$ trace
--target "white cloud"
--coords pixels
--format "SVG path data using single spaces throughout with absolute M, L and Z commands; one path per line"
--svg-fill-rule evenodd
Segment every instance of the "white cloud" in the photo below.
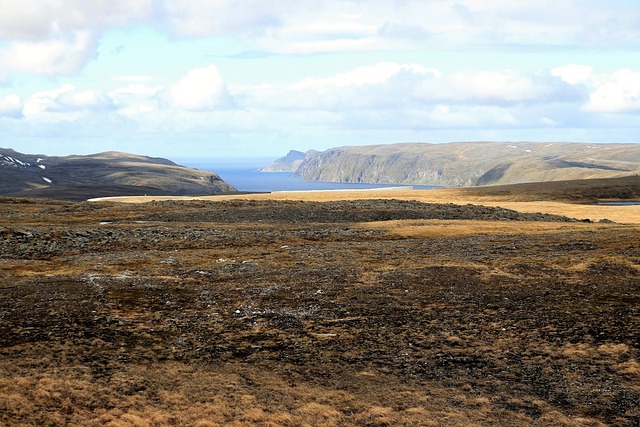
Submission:
M 0 39 L 8 42 L 5 48 L 0 47 L 0 81 L 15 72 L 51 75 L 74 74 L 96 57 L 97 44 L 106 31 L 123 26 L 147 26 L 178 37 L 197 37 L 220 36 L 241 37 L 250 45 L 248 49 L 285 53 L 370 51 L 479 46 L 500 50 L 516 45 L 560 47 L 570 49 L 577 47 L 635 47 L 640 35 L 640 9 L 623 0 L 604 2 L 593 0 L 553 0 L 523 1 L 494 0 L 390 1 L 335 0 L 294 2 L 283 0 L 3 0 L 0 9 Z
M 4 39 L 35 40 L 41 40 L 48 37 L 52 29 L 52 23 L 50 19 L 51 10 L 40 2 L 15 0 L 5 0 L 0 8 L 0 38 Z
M 427 0 L 300 0 L 0 0 L 0 132 L 7 138 L 35 136 L 49 143 L 50 137 L 71 140 L 87 136 L 108 146 L 118 140 L 145 140 L 137 150 L 156 149 L 155 141 L 209 141 L 225 134 L 257 141 L 274 141 L 291 134 L 288 144 L 311 140 L 349 143 L 356 139 L 386 142 L 414 134 L 416 140 L 436 129 L 442 141 L 449 135 L 490 135 L 508 129 L 511 136 L 550 138 L 579 132 L 594 139 L 618 135 L 618 140 L 636 138 L 640 124 L 640 72 L 635 54 L 640 36 L 640 7 L 631 0 Z M 220 67 L 200 67 L 204 58 L 220 56 Z M 589 131 L 599 126 L 602 137 L 596 137 Z
M 417 97 L 430 102 L 447 102 L 477 105 L 506 105 L 522 103 L 559 102 L 576 101 L 580 99 L 580 93 L 570 86 L 556 77 L 548 75 L 530 75 L 515 71 L 496 71 L 484 72 L 462 72 L 447 74 L 438 79 L 425 80 L 417 92 Z
M 144 118 L 157 113 L 159 109 L 158 101 L 159 95 L 166 87 L 160 85 L 151 86 L 144 83 L 153 81 L 142 76 L 134 78 L 117 79 L 122 81 L 141 82 L 139 83 L 133 83 L 127 86 L 117 88 L 109 92 L 109 96 L 118 107 L 118 114 L 133 120 L 144 120 Z
M 350 86 L 360 86 L 384 83 L 399 73 L 404 72 L 425 75 L 442 75 L 438 70 L 429 69 L 417 64 L 398 64 L 390 62 L 381 62 L 371 66 L 367 66 L 359 67 L 324 79 L 309 78 L 289 86 L 288 90 L 300 90 L 309 89 L 324 90 L 330 88 L 338 88 Z
M 112 27 L 121 25 L 150 16 L 152 0 L 97 0 L 93 1 L 77 0 L 3 0 L 0 10 L 0 38 L 9 42 L 5 49 L 0 49 L 0 68 L 5 79 L 12 73 L 28 73 L 46 75 L 61 75 L 74 73 L 82 69 L 88 62 L 96 57 L 97 42 L 104 31 Z
M 85 90 L 72 90 L 63 93 L 56 97 L 48 110 L 56 112 L 87 111 L 109 111 L 115 108 L 113 100 L 106 94 L 99 90 L 91 89 Z
M 164 88 L 163 86 L 150 86 L 142 84 L 132 84 L 125 87 L 121 87 L 117 88 L 110 92 L 109 96 L 115 99 L 137 98 L 146 99 L 150 98 L 154 96 Z
M 194 37 L 213 35 L 242 34 L 251 35 L 262 34 L 270 28 L 278 26 L 280 22 L 280 16 L 288 9 L 295 9 L 296 6 L 284 1 L 270 0 L 164 0 L 163 5 L 165 16 L 172 30 L 179 35 Z
M 3 0 L 0 9 L 0 39 L 13 40 L 42 41 L 58 39 L 75 32 L 102 31 L 109 27 L 121 25 L 150 16 L 153 9 L 153 0 L 94 0 L 90 1 L 82 0 Z
M 475 37 L 477 43 L 487 43 L 499 47 L 503 45 L 560 46 L 571 48 L 578 46 L 635 46 L 640 35 L 640 27 L 636 24 L 640 18 L 640 10 L 628 0 L 614 0 L 606 2 L 595 0 L 549 0 L 527 1 L 493 0 L 478 1 L 474 0 L 458 0 L 455 7 L 466 26 L 461 31 Z M 466 39 L 468 43 L 474 40 Z
M 171 86 L 166 93 L 166 99 L 172 108 L 194 111 L 208 111 L 220 109 L 230 108 L 234 106 L 234 101 L 228 91 L 225 83 L 217 67 L 214 65 L 192 70 L 182 79 L 177 83 Z
M 114 102 L 108 95 L 97 89 L 92 89 L 78 90 L 73 84 L 66 84 L 56 89 L 45 91 L 40 91 L 35 93 L 26 100 L 24 107 L 24 115 L 37 120 L 46 116 L 49 120 L 56 121 L 51 114 L 62 113 L 99 112 L 109 111 L 115 108 Z M 60 115 L 64 118 L 66 115 Z
M 590 95 L 589 101 L 585 107 L 586 111 L 606 113 L 623 113 L 640 112 L 640 72 L 633 71 L 629 69 L 623 69 L 614 73 L 605 81 L 597 86 Z
M 151 82 L 155 80 L 155 78 L 151 76 L 141 75 L 125 75 L 123 76 L 117 76 L 112 78 L 113 81 L 129 83 L 144 83 Z
M 164 85 L 144 76 L 116 79 L 128 84 L 106 91 L 66 84 L 53 90 L 37 92 L 26 98 L 21 109 L 27 122 L 55 126 L 56 133 L 72 123 L 84 122 L 85 133 L 89 123 L 95 126 L 96 132 L 112 136 L 126 130 L 152 134 L 265 132 L 326 130 L 355 132 L 370 129 L 387 129 L 424 131 L 430 129 L 495 129 L 589 127 L 594 123 L 606 124 L 608 119 L 598 113 L 640 111 L 640 75 L 627 69 L 608 76 L 595 76 L 579 66 L 567 66 L 536 74 L 513 71 L 446 72 L 415 63 L 380 62 L 367 67 L 358 67 L 323 77 L 309 78 L 288 84 L 264 84 L 253 86 L 227 86 L 216 65 L 192 70 L 173 84 Z M 19 98 L 4 98 L 4 116 L 19 114 Z M 116 122 L 119 130 L 111 130 Z
M 35 118 L 46 112 L 55 101 L 56 98 L 65 93 L 75 90 L 75 86 L 71 84 L 66 84 L 58 88 L 51 90 L 37 91 L 25 100 L 23 111 L 25 115 L 30 118 Z
M 384 38 L 397 39 L 404 39 L 414 41 L 420 41 L 428 39 L 431 35 L 426 29 L 419 25 L 406 25 L 393 22 L 385 22 L 378 30 L 378 35 Z
M 550 74 L 531 75 L 514 71 L 486 72 L 488 71 L 447 73 L 417 64 L 401 64 L 385 62 L 366 67 L 361 67 L 323 79 L 311 78 L 283 87 L 273 85 L 248 88 L 237 88 L 238 92 L 244 92 L 242 97 L 252 106 L 265 106 L 282 109 L 354 110 L 371 109 L 416 108 L 444 104 L 503 106 L 523 104 L 564 102 L 581 102 L 585 96 L 581 90 Z
M 586 83 L 592 78 L 593 68 L 590 66 L 584 65 L 568 64 L 568 65 L 556 68 L 551 71 L 551 74 L 557 76 L 561 78 L 566 82 L 573 85 L 578 84 Z
M 422 49 L 426 46 L 439 48 L 468 47 L 472 46 L 501 50 L 518 46 L 574 48 L 596 46 L 634 46 L 640 34 L 637 23 L 640 18 L 640 9 L 622 0 L 615 0 L 604 3 L 593 0 L 568 0 L 512 1 L 505 0 L 381 1 L 368 1 L 327 0 L 284 11 L 276 11 L 280 25 L 258 37 L 257 41 L 262 48 L 281 53 L 299 53 L 412 49 Z
M 282 25 L 256 38 L 256 42 L 262 49 L 280 53 L 294 54 L 327 53 L 359 51 L 383 51 L 410 46 L 405 37 L 409 31 L 419 31 L 418 26 L 408 29 L 393 23 L 387 23 L 388 16 L 394 16 L 394 11 L 389 2 L 368 2 L 364 8 L 361 2 L 330 0 L 296 7 L 281 16 Z
M 23 72 L 47 75 L 69 74 L 80 70 L 95 54 L 96 45 L 92 35 L 87 32 L 76 32 L 70 38 L 39 41 L 16 42 L 4 51 L 0 51 L 0 69 L 4 69 L 4 72 Z
M 8 95 L 0 98 L 0 117 L 14 118 L 15 119 L 22 118 L 23 116 L 22 109 L 23 111 L 23 105 L 22 101 L 20 97 L 16 95 Z
M 502 108 L 489 106 L 453 106 L 438 105 L 417 109 L 391 110 L 374 110 L 350 112 L 341 116 L 341 127 L 345 129 L 364 131 L 374 129 L 395 130 L 399 132 L 405 130 L 422 131 L 436 129 L 461 129 L 496 128 L 508 128 L 520 126 L 524 123 L 524 117 L 513 112 Z

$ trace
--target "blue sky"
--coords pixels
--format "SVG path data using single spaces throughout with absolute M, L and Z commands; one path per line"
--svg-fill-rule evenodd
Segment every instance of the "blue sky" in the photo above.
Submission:
M 24 152 L 60 155 L 116 150 L 177 159 L 220 159 L 244 157 L 279 157 L 289 150 L 325 149 L 336 146 L 404 142 L 435 142 L 487 140 L 520 141 L 640 142 L 640 2 L 633 0 L 419 0 L 297 0 L 1 0 L 0 11 L 0 145 Z

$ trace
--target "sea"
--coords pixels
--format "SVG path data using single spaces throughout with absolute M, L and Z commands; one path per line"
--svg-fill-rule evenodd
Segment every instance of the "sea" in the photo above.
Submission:
M 247 192 L 305 191 L 314 190 L 350 190 L 397 187 L 411 187 L 415 189 L 432 189 L 437 187 L 416 185 L 393 184 L 342 183 L 310 181 L 305 181 L 290 172 L 263 172 L 259 170 L 270 162 L 259 164 L 220 164 L 211 162 L 185 161 L 180 164 L 201 170 L 215 172 L 226 182 L 235 187 L 238 191 Z

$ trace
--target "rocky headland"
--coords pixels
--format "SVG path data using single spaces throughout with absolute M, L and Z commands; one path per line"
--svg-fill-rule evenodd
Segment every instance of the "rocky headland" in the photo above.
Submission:
M 283 157 L 278 159 L 261 169 L 261 172 L 295 172 L 307 157 L 306 153 L 294 150 L 290 150 L 288 154 Z
M 596 144 L 548 142 L 462 142 L 441 144 L 415 143 L 339 147 L 320 152 L 308 152 L 295 173 L 303 179 L 311 181 L 423 185 L 450 187 L 461 187 L 584 179 L 608 178 L 640 174 L 640 144 Z

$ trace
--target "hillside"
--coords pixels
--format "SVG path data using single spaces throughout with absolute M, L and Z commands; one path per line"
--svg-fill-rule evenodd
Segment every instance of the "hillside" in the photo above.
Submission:
M 119 152 L 107 152 L 83 156 L 76 155 L 63 157 L 27 154 L 20 153 L 10 149 L 0 148 L 0 195 L 15 195 L 31 197 L 46 197 L 71 200 L 78 200 L 101 196 L 150 194 L 148 195 L 202 195 L 236 191 L 233 187 L 222 180 L 217 174 L 184 167 L 162 158 L 155 158 Z
M 272 163 L 261 169 L 261 172 L 295 172 L 305 159 L 307 155 L 301 151 L 291 150 L 287 155 L 274 161 Z
M 612 144 L 508 142 L 467 142 L 439 144 L 410 143 L 364 146 L 353 146 L 334 148 L 307 157 L 295 173 L 305 180 L 335 182 L 359 182 L 389 184 L 412 184 L 460 187 L 597 178 L 607 178 L 634 175 L 640 173 L 640 144 Z

